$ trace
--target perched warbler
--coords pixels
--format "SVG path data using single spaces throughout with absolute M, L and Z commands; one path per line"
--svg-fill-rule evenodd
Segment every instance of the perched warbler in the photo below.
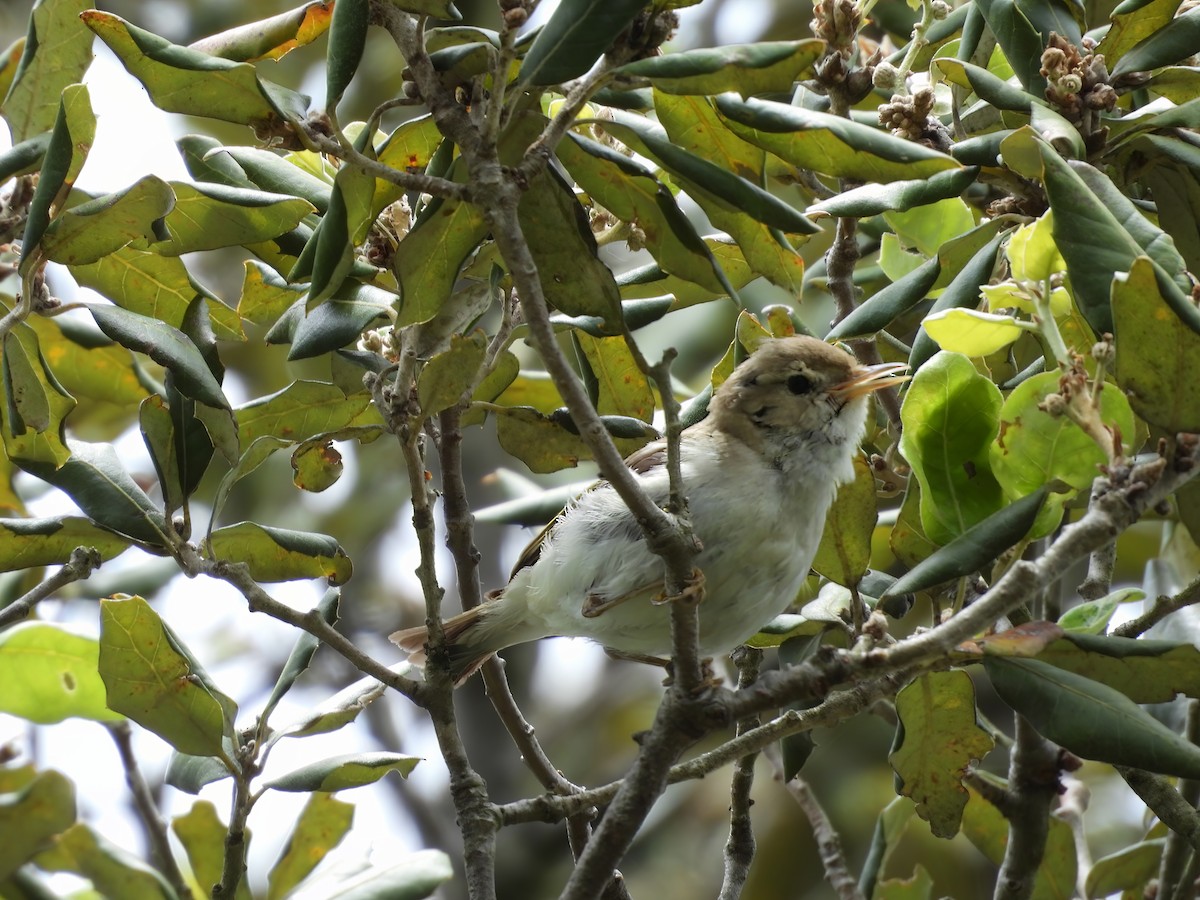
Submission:
M 699 645 L 702 655 L 717 656 L 743 643 L 792 602 L 809 571 L 837 486 L 853 477 L 852 460 L 864 432 L 869 394 L 904 379 L 893 377 L 903 365 L 860 366 L 849 354 L 814 338 L 795 336 L 764 341 L 713 394 L 706 419 L 683 432 L 680 449 L 681 472 L 693 531 L 701 546 L 696 565 L 703 575 L 703 599 L 699 609 Z M 552 636 L 590 637 L 618 656 L 652 659 L 671 655 L 672 643 L 662 561 L 648 548 L 640 526 L 611 485 L 602 481 L 571 503 L 526 549 L 506 586 L 485 603 L 444 621 L 451 671 L 458 682 L 470 675 L 492 654 L 512 645 Z M 653 501 L 665 506 L 669 492 L 665 442 L 657 440 L 625 460 Z M 392 633 L 391 639 L 422 663 L 427 631 L 421 626 Z

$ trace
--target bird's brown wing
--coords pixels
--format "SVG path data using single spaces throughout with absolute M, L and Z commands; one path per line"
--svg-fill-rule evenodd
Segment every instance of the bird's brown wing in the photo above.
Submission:
M 666 444 L 662 441 L 652 441 L 633 453 L 624 460 L 626 466 L 637 474 L 644 475 L 666 464 Z M 550 520 L 527 545 L 518 558 L 510 574 L 510 581 L 519 571 L 536 563 L 539 557 L 543 543 L 565 511 L 565 506 L 563 511 Z M 593 490 L 606 483 L 602 478 L 589 486 L 585 492 Z

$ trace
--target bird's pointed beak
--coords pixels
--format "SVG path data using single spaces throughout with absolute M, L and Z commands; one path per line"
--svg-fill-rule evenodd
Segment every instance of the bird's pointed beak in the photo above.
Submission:
M 910 380 L 911 376 L 902 374 L 908 367 L 902 363 L 885 363 L 875 365 L 858 367 L 850 378 L 832 388 L 831 393 L 847 401 L 884 388 L 896 386 L 906 381 Z

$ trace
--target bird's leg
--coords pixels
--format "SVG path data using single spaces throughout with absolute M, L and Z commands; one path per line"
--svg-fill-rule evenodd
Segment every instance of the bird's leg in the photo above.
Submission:
M 713 657 L 705 657 L 700 661 L 701 669 L 701 679 L 694 692 L 699 695 L 713 688 L 719 687 L 724 683 L 724 679 L 716 674 L 713 668 Z M 662 683 L 665 688 L 671 686 L 674 682 L 673 660 L 664 660 L 667 676 Z
M 651 583 L 637 588 L 615 597 L 607 597 L 597 594 L 588 594 L 585 598 L 581 611 L 584 618 L 594 618 L 599 616 L 611 609 L 631 599 L 654 594 L 656 583 Z
M 666 669 L 670 668 L 670 660 L 665 658 L 642 654 L 624 652 L 610 647 L 605 647 L 604 650 L 607 655 L 614 659 L 636 662 L 644 664 L 656 666 Z
M 696 605 L 703 601 L 705 590 L 705 583 L 706 579 L 703 572 L 698 568 L 694 568 L 681 591 L 673 596 L 666 596 L 664 591 L 650 601 L 658 606 L 666 603 L 684 603 Z

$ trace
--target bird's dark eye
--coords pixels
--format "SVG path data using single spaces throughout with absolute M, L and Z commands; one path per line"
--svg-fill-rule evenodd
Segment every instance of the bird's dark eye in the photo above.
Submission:
M 813 388 L 812 381 L 806 376 L 802 374 L 795 374 L 788 377 L 786 385 L 790 392 L 797 395 L 808 394 Z

